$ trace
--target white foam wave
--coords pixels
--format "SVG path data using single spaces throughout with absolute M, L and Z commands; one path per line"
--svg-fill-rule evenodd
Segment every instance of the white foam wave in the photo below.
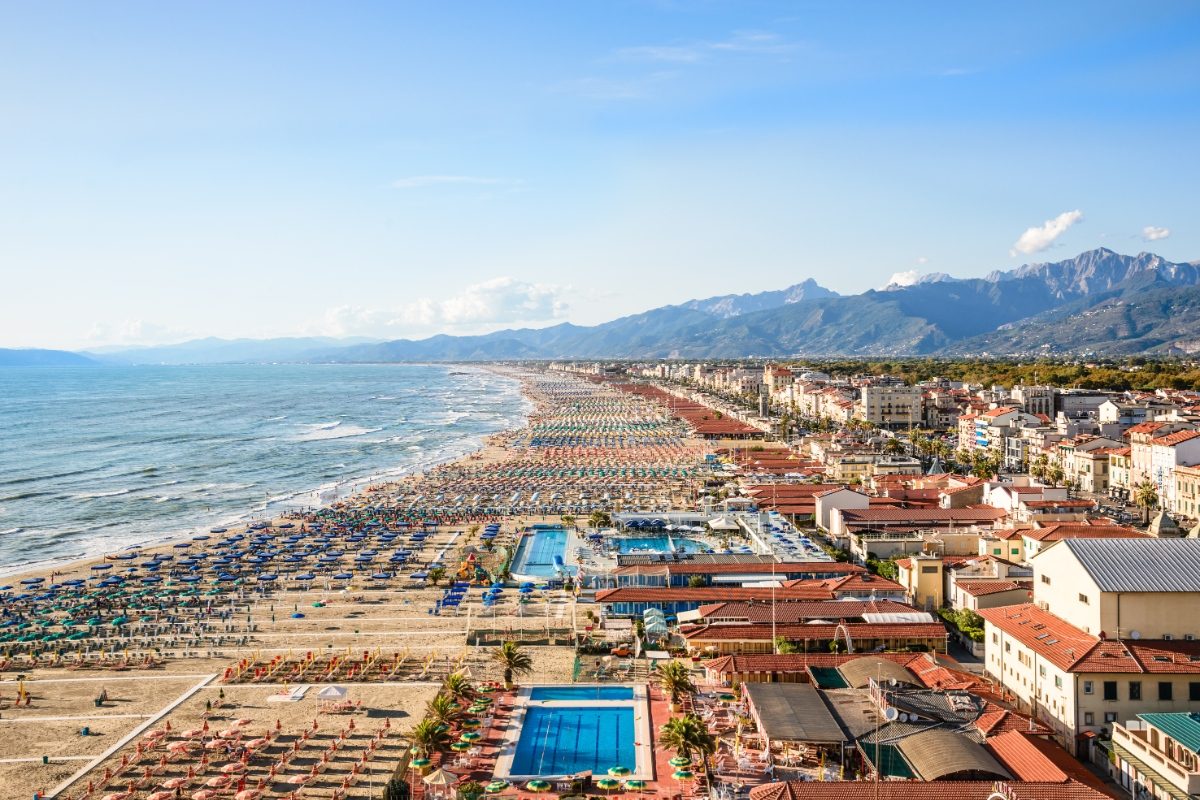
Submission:
M 71 499 L 77 499 L 84 500 L 119 496 L 131 493 L 135 490 L 131 488 L 124 488 L 122 489 L 106 492 L 86 493 L 73 495 Z
M 22 532 L 24 529 L 20 527 L 14 527 L 6 530 L 0 531 L 0 535 L 16 534 Z
M 383 428 L 368 428 L 352 425 L 343 426 L 339 424 L 334 427 L 316 429 L 292 439 L 292 441 L 303 442 L 330 440 L 360 436 L 380 431 Z

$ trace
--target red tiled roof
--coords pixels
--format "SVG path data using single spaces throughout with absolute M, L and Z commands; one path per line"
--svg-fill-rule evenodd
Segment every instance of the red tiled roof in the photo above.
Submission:
M 1070 777 L 1052 761 L 1032 742 L 1031 738 L 1018 731 L 1009 731 L 992 737 L 986 741 L 985 745 L 1009 771 L 1020 780 L 1057 783 L 1065 782 Z
M 1029 508 L 1093 508 L 1097 505 L 1094 501 L 1082 499 L 1069 500 L 1065 499 L 1063 500 L 1033 500 L 1023 501 L 1023 505 Z
M 692 602 L 755 601 L 770 602 L 773 594 L 772 588 L 752 587 L 713 586 L 709 587 L 621 587 L 596 591 L 596 601 L 603 603 L 628 602 Z M 833 592 L 827 589 L 809 584 L 774 589 L 775 602 L 818 601 L 831 601 L 835 599 Z
M 978 612 L 984 619 L 1061 669 L 1073 672 L 1174 674 L 1200 674 L 1200 641 L 1176 640 L 1104 640 L 1089 634 L 1033 604 L 1023 604 L 982 610 Z
M 796 653 L 794 654 L 737 654 L 719 657 L 701 662 L 706 670 L 723 674 L 766 673 L 803 673 L 810 667 L 836 667 L 848 661 L 863 657 L 862 653 Z M 886 659 L 911 668 L 913 663 L 925 660 L 925 654 L 899 653 L 875 653 L 870 656 Z
M 1152 433 L 1167 424 L 1162 422 L 1149 421 L 1140 423 L 1133 426 L 1126 430 L 1126 434 Z
M 808 624 L 778 625 L 749 623 L 745 624 L 724 624 L 689 626 L 681 626 L 680 631 L 685 639 L 704 641 L 749 641 L 770 640 L 775 635 L 795 640 L 810 639 L 822 640 L 833 639 L 841 626 L 849 631 L 851 639 L 903 638 L 937 639 L 947 637 L 947 631 L 942 623 L 847 623 L 843 625 L 829 624 Z
M 832 601 L 768 603 L 746 602 L 719 602 L 703 606 L 698 609 L 702 618 L 708 621 L 733 620 L 755 622 L 770 622 L 773 618 L 779 623 L 793 623 L 810 619 L 848 620 L 858 618 L 867 613 L 893 613 L 915 611 L 911 606 L 891 600 L 874 601 L 834 600 Z
M 1011 580 L 959 580 L 956 584 L 959 590 L 976 597 L 986 596 L 1003 592 L 1018 590 L 1025 588 Z
M 1146 534 L 1141 533 L 1129 527 L 1116 525 L 1049 524 L 1042 527 L 1020 530 L 1021 534 L 1036 541 L 1056 541 L 1073 538 L 1146 538 Z
M 698 574 L 769 574 L 773 572 L 782 577 L 792 574 L 850 574 L 867 572 L 864 567 L 846 562 L 827 561 L 789 562 L 718 563 L 683 560 L 678 562 L 655 562 L 648 564 L 638 564 L 619 567 L 614 574 L 636 574 L 639 568 L 659 568 L 666 567 L 671 573 L 687 575 Z
M 1173 446 L 1200 437 L 1200 431 L 1190 430 L 1185 430 L 1172 433 L 1153 439 L 1150 443 L 1155 446 Z
M 934 522 L 985 522 L 997 520 L 1006 516 L 1006 512 L 1001 509 L 985 506 L 977 506 L 957 509 L 899 509 L 887 508 L 845 509 L 841 511 L 842 517 L 847 524 L 856 523 L 888 522 L 909 523 Z
M 997 789 L 994 781 L 888 781 L 881 782 L 861 781 L 770 783 L 750 789 L 750 800 L 987 800 Z M 1020 800 L 1110 800 L 1109 796 L 1076 781 L 1061 783 L 1037 783 L 1011 781 L 1006 784 L 1012 788 Z

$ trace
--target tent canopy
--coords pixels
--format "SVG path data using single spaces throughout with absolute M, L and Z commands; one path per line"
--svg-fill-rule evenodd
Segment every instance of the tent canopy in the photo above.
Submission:
M 337 700 L 344 699 L 347 695 L 347 691 L 345 687 L 331 685 L 320 690 L 317 695 L 318 699 L 329 700 Z
M 751 711 L 760 729 L 769 741 L 792 741 L 834 744 L 847 741 L 845 734 L 828 709 L 817 690 L 811 683 L 755 683 L 747 682 L 742 685 L 749 696 Z

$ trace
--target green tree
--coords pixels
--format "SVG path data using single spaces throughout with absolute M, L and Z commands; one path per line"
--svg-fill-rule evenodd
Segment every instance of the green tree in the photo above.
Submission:
M 661 689 L 669 698 L 672 707 L 676 706 L 683 694 L 695 692 L 696 688 L 690 677 L 687 667 L 679 661 L 670 661 L 659 666 L 658 673 L 658 678 Z
M 461 715 L 461 708 L 450 694 L 439 694 L 426 704 L 426 712 L 428 717 L 433 719 L 440 723 L 448 726 L 453 724 Z
M 691 588 L 701 588 L 706 585 L 705 578 L 702 576 L 697 574 L 689 577 L 688 582 L 688 586 Z
M 475 692 L 466 675 L 459 672 L 455 672 L 448 675 L 443 685 L 443 689 L 448 695 L 456 700 L 464 700 L 469 699 L 474 696 Z
M 398 777 L 393 777 L 385 784 L 384 791 L 384 800 L 409 800 L 410 796 L 410 788 L 407 782 Z
M 801 647 L 796 643 L 781 636 L 777 636 L 774 641 L 776 653 L 782 655 L 801 653 Z
M 592 512 L 589 518 L 589 527 L 596 528 L 610 527 L 612 523 L 611 515 L 607 512 L 598 510 Z
M 693 754 L 698 755 L 703 759 L 714 753 L 717 747 L 717 740 L 701 719 L 692 714 L 670 719 L 660 728 L 659 743 L 663 746 L 673 750 L 683 757 L 692 758 Z
M 438 566 L 428 570 L 427 576 L 429 581 L 432 586 L 436 587 L 445 576 L 446 574 L 446 567 Z
M 499 647 L 492 651 L 491 656 L 493 661 L 497 662 L 503 669 L 503 677 L 506 687 L 512 688 L 514 676 L 522 676 L 533 672 L 533 663 L 530 655 L 522 651 L 519 643 L 514 641 L 506 641 Z
M 445 747 L 449 740 L 449 735 L 440 722 L 434 718 L 428 717 L 419 722 L 412 730 L 410 737 L 414 745 L 422 755 L 428 758 L 434 753 Z
M 1134 500 L 1136 505 L 1143 510 L 1143 525 L 1148 524 L 1149 520 L 1150 510 L 1158 506 L 1159 502 L 1157 487 L 1151 480 L 1144 480 L 1135 487 L 1134 494 Z

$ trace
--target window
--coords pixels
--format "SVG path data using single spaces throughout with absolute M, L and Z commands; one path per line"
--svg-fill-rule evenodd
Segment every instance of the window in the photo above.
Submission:
M 1111 723 L 1116 721 L 1117 717 L 1117 712 L 1105 712 L 1104 719 L 1105 723 Z
M 1158 699 L 1161 701 L 1173 701 L 1173 683 L 1168 681 L 1160 681 L 1158 684 Z
M 1061 675 L 1055 675 L 1054 680 L 1054 684 L 1057 689 L 1063 689 L 1063 683 Z
M 1104 700 L 1114 701 L 1117 700 L 1117 681 L 1103 681 L 1103 696 Z
M 992 636 L 992 640 L 993 644 L 998 644 L 999 640 L 998 633 L 994 632 L 993 632 Z
M 1168 641 L 1173 639 L 1173 635 L 1169 633 L 1164 633 L 1161 638 L 1164 640 Z
M 1017 548 L 1011 548 L 1010 551 L 1011 555 L 1019 555 L 1021 549 Z
M 1084 717 L 1084 721 L 1085 725 L 1094 725 L 1095 716 L 1093 712 L 1085 712 Z
M 1189 682 L 1189 701 L 1196 702 L 1200 702 L 1200 682 Z
M 1086 594 L 1080 593 L 1078 597 L 1079 602 L 1086 605 L 1089 604 L 1089 599 Z
M 939 571 L 937 566 L 922 566 L 921 571 L 924 574 L 935 574 Z
M 997 556 L 1001 556 L 1002 554 L 1002 549 L 1000 548 L 993 548 L 993 555 Z
M 1092 695 L 1094 692 L 1094 682 L 1090 680 L 1084 680 L 1083 683 L 1083 693 L 1086 695 Z
M 1140 681 L 1130 681 L 1129 686 L 1129 699 L 1133 701 L 1142 700 L 1142 686 Z
M 1040 577 L 1041 582 L 1047 585 L 1051 584 L 1051 581 L 1048 575 L 1043 574 Z

